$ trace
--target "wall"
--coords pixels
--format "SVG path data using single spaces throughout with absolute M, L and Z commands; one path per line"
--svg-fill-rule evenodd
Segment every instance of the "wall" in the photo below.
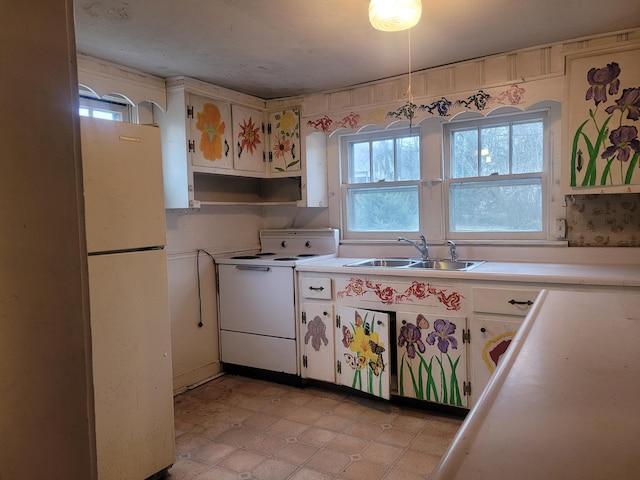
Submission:
M 28 2 L 3 2 L 0 20 L 0 55 L 3 67 L 0 88 L 4 93 L 0 113 L 0 145 L 3 173 L 0 177 L 0 210 L 2 229 L 0 237 L 0 440 L 0 478 L 4 480 L 30 480 L 41 478 L 60 480 L 97 478 L 95 455 L 95 440 L 88 303 L 88 281 L 84 233 L 80 149 L 72 0 L 37 0 Z
M 340 227 L 340 193 L 337 139 L 341 130 L 353 131 L 373 124 L 386 127 L 395 120 L 387 114 L 406 102 L 407 78 L 402 76 L 342 90 L 309 95 L 299 99 L 302 109 L 302 134 L 324 132 L 329 138 L 328 158 L 329 208 L 299 208 L 288 206 L 205 206 L 198 210 L 167 210 L 167 228 L 174 365 L 174 389 L 180 391 L 220 372 L 217 344 L 217 324 L 214 269 L 210 257 L 203 250 L 213 255 L 258 248 L 258 232 L 262 228 Z M 523 110 L 549 100 L 564 102 L 565 56 L 578 52 L 600 51 L 640 41 L 640 29 L 583 39 L 516 51 L 413 73 L 412 89 L 416 102 L 431 105 L 443 98 L 467 100 L 481 90 L 492 93 L 487 109 L 514 108 Z M 555 196 L 549 211 L 553 219 L 566 217 L 569 222 L 569 240 L 516 246 L 505 243 L 462 242 L 458 249 L 462 257 L 492 260 L 511 260 L 587 262 L 640 262 L 640 248 L 599 248 L 597 254 L 575 239 L 576 232 L 589 228 L 591 238 L 598 238 L 611 227 L 593 220 L 595 209 L 586 209 L 580 217 L 567 210 L 565 198 L 559 194 Z M 149 101 L 156 108 L 165 109 L 164 80 L 147 74 L 80 55 L 79 60 L 79 76 L 82 83 L 100 94 L 119 93 L 136 105 Z M 342 242 L 339 254 L 347 256 L 397 256 L 414 255 L 412 249 L 396 242 Z M 638 246 L 637 239 L 589 243 L 589 244 Z M 556 138 L 554 145 L 555 173 L 562 159 L 560 140 Z M 433 244 L 432 253 L 445 257 L 447 253 L 442 240 Z M 612 196 L 609 201 L 619 212 L 626 196 Z M 293 99 L 267 101 L 268 108 L 276 108 L 282 103 L 290 104 Z M 437 107 L 432 113 L 419 112 L 416 123 L 437 115 Z M 637 225 L 637 210 L 631 213 L 631 224 Z M 466 109 L 458 106 L 449 113 L 461 113 Z M 201 311 L 204 325 L 199 327 Z M 198 280 L 202 294 L 198 298 Z M 631 230 L 627 228 L 622 234 L 627 235 Z

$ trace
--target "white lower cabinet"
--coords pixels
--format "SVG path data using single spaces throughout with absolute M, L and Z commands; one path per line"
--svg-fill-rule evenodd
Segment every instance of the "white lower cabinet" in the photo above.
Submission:
M 472 288 L 473 314 L 470 323 L 470 342 L 471 396 L 474 404 L 487 385 L 491 376 L 499 364 L 527 314 L 533 305 L 542 287 L 534 286 L 525 288 L 509 286 L 496 285 L 494 286 L 477 286 Z
M 474 316 L 472 321 L 471 334 L 472 341 L 470 345 L 471 370 L 473 381 L 472 385 L 473 389 L 472 394 L 476 401 L 488 383 L 490 378 L 502 359 L 525 317 L 508 317 Z
M 332 383 L 336 382 L 335 369 L 334 326 L 335 320 L 333 312 L 333 305 L 329 302 L 317 302 L 305 301 L 301 306 L 300 342 L 301 346 L 302 362 L 301 372 L 303 378 L 315 379 Z
M 338 383 L 369 394 L 386 399 L 390 399 L 389 336 L 390 314 L 377 311 L 342 306 L 338 306 L 337 310 L 336 335 L 336 369 Z
M 398 386 L 398 394 L 401 396 L 467 408 L 468 398 L 465 394 L 468 385 L 467 374 L 466 318 L 447 314 L 432 314 L 401 311 L 397 313 L 396 323 Z
M 343 385 L 387 400 L 393 395 L 460 408 L 471 408 L 480 396 L 543 285 L 514 286 L 503 282 L 444 281 L 439 278 L 341 275 L 298 272 L 298 281 L 301 306 L 299 329 L 302 377 Z

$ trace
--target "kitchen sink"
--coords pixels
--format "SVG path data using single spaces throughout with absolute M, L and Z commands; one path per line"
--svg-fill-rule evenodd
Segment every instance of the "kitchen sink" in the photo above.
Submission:
M 432 260 L 414 262 L 406 266 L 409 268 L 416 269 L 450 270 L 460 271 L 465 270 L 469 270 L 485 262 L 483 261 L 450 260 L 446 259 L 430 259 Z
M 401 258 L 374 258 L 346 264 L 347 267 L 367 267 L 390 268 L 406 268 L 413 269 L 434 270 L 467 271 L 481 264 L 485 263 L 485 261 L 452 260 L 448 259 L 432 259 L 424 261 L 419 259 Z
M 415 259 L 393 258 L 373 258 L 375 259 L 370 259 L 356 262 L 348 264 L 345 266 L 360 267 L 390 267 L 394 268 L 401 267 L 407 267 L 420 260 Z

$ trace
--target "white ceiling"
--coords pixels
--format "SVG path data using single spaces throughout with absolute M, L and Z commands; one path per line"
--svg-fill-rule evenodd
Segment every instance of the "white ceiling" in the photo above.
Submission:
M 405 73 L 409 70 L 409 32 L 380 32 L 371 27 L 368 20 L 368 0 L 75 0 L 76 39 L 78 52 L 166 78 L 183 75 L 265 99 L 293 96 L 342 88 Z M 513 50 L 640 26 L 640 0 L 423 0 L 423 13 L 420 22 L 411 31 L 411 67 L 413 71 Z

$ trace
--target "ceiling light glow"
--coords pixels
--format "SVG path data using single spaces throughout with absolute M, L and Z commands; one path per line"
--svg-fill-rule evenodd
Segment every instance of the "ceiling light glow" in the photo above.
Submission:
M 399 31 L 409 29 L 417 24 L 421 16 L 422 7 L 421 6 L 421 0 L 371 0 L 369 7 L 369 18 L 373 27 L 382 31 Z

